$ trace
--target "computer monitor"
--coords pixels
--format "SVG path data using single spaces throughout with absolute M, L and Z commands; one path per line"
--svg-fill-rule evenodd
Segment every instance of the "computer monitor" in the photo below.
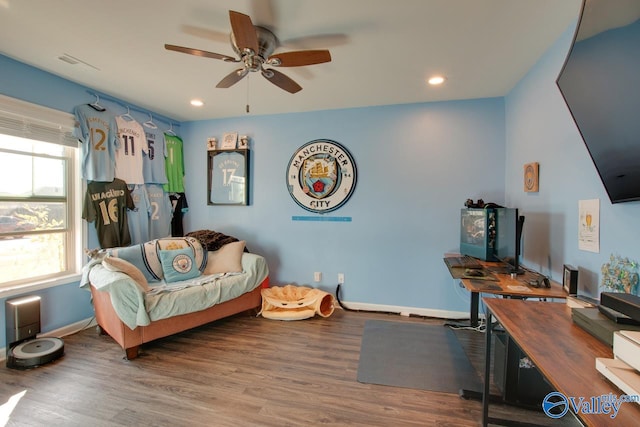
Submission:
M 497 210 L 497 216 L 496 220 L 497 226 L 496 253 L 496 258 L 506 263 L 508 273 L 524 274 L 524 270 L 520 267 L 521 241 L 523 226 L 525 217 L 519 215 L 517 208 L 501 208 Z

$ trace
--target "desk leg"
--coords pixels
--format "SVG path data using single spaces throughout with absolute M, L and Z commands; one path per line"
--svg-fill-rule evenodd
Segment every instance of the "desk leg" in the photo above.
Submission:
M 470 317 L 468 325 L 458 322 L 445 322 L 444 326 L 447 326 L 455 328 L 460 328 L 464 327 L 477 328 L 479 324 L 479 296 L 480 296 L 478 292 L 471 292 L 470 313 Z
M 488 410 L 489 412 L 490 386 L 491 356 L 492 334 L 492 316 L 490 310 L 486 315 L 486 323 L 487 327 L 485 329 L 486 338 L 485 353 L 485 362 L 484 385 L 482 400 L 483 405 L 482 416 L 482 426 L 487 427 L 489 419 Z
M 470 317 L 470 323 L 471 327 L 477 327 L 479 323 L 479 292 L 471 292 L 471 296 Z

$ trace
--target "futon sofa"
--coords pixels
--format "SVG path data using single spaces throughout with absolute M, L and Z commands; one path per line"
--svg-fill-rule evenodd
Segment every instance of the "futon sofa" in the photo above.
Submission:
M 83 278 L 80 286 L 90 291 L 99 329 L 115 340 L 125 351 L 126 359 L 133 359 L 137 357 L 142 344 L 226 317 L 249 310 L 257 312 L 261 305 L 261 289 L 269 287 L 269 272 L 265 257 L 247 252 L 243 241 L 234 241 L 212 251 L 192 237 L 159 239 L 128 247 L 103 250 L 93 254 L 93 259 L 83 268 Z

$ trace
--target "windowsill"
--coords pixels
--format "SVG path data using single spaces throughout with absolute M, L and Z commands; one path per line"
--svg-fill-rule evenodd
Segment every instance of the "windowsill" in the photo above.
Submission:
M 58 286 L 81 281 L 82 274 L 78 273 L 47 280 L 31 283 L 12 286 L 5 288 L 0 288 L 0 299 L 28 293 L 44 289 L 52 288 Z

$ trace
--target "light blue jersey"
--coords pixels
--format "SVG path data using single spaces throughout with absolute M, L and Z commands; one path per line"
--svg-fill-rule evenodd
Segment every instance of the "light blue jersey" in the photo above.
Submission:
M 151 210 L 151 207 L 145 185 L 128 185 L 135 208 L 127 211 L 129 230 L 131 237 L 131 244 L 133 245 L 148 242 L 146 241 L 152 240 L 150 237 L 149 226 Z
M 168 183 L 165 167 L 166 147 L 164 133 L 161 129 L 143 126 L 147 141 L 147 151 L 143 157 L 143 173 L 145 183 L 149 183 L 164 184 Z
M 86 104 L 74 107 L 74 115 L 78 123 L 78 127 L 74 131 L 75 136 L 82 142 L 81 149 L 82 157 L 81 174 L 82 178 L 89 181 L 110 182 L 115 179 L 115 149 L 117 141 L 117 131 L 113 113 L 108 110 L 99 111 Z
M 168 193 L 164 191 L 163 186 L 158 184 L 145 184 L 151 208 L 151 212 L 149 218 L 149 240 L 161 238 L 170 237 L 171 233 L 172 207 Z

